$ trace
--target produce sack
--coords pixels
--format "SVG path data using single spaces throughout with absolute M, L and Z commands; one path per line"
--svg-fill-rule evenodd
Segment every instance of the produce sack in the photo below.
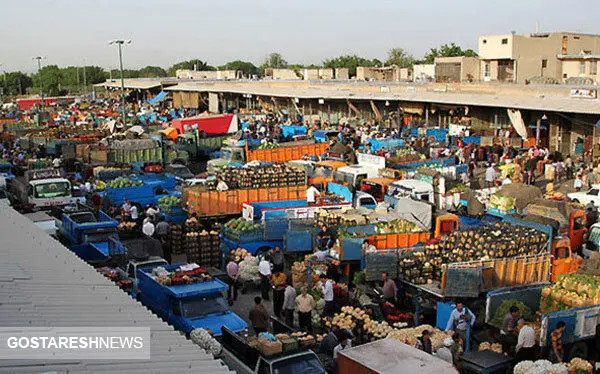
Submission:
M 259 349 L 262 354 L 266 356 L 270 356 L 281 353 L 283 349 L 282 344 L 280 341 L 269 341 L 268 339 L 260 338 L 259 339 Z

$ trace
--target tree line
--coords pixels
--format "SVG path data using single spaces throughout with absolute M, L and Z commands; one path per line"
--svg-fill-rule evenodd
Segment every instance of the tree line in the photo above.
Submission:
M 259 66 L 249 61 L 238 60 L 232 61 L 220 66 L 213 66 L 200 59 L 194 59 L 177 63 L 166 69 L 159 66 L 147 66 L 140 69 L 123 69 L 124 78 L 146 78 L 175 76 L 177 70 L 184 69 L 202 71 L 227 70 L 238 70 L 246 77 L 261 76 L 266 68 L 288 68 L 293 69 L 316 68 L 349 68 L 349 76 L 355 76 L 357 66 L 377 67 L 394 65 L 404 68 L 423 63 L 432 64 L 437 57 L 478 56 L 472 49 L 464 50 L 454 43 L 441 45 L 437 48 L 432 48 L 419 60 L 402 48 L 394 48 L 389 50 L 384 61 L 375 58 L 371 59 L 355 55 L 344 55 L 333 58 L 326 59 L 319 65 L 289 64 L 281 54 L 276 52 L 269 54 Z M 62 68 L 56 65 L 46 65 L 41 68 L 41 81 L 44 94 L 52 96 L 86 92 L 90 90 L 91 85 L 103 82 L 108 78 L 120 79 L 120 69 L 105 70 L 97 66 L 70 66 Z M 37 93 L 40 89 L 40 76 L 38 72 L 30 75 L 17 71 L 15 72 L 4 72 L 0 85 L 3 95 L 17 95 L 32 92 Z

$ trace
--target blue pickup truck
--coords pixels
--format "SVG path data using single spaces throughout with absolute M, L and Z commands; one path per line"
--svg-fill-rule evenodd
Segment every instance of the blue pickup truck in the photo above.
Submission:
M 53 206 L 52 215 L 55 219 L 59 239 L 72 251 L 85 261 L 89 263 L 94 263 L 107 260 L 111 256 L 125 254 L 126 250 L 120 241 L 117 231 L 118 222 L 103 212 L 101 211 L 96 212 L 88 207 L 81 205 L 72 206 L 71 205 L 60 208 Z
M 141 184 L 137 186 L 118 188 L 106 187 L 103 193 L 103 199 L 108 199 L 110 206 L 121 206 L 128 198 L 132 203 L 137 203 L 144 207 L 150 204 L 158 204 L 158 200 L 162 197 L 167 196 L 181 196 L 180 192 L 176 191 L 176 180 L 174 176 L 168 175 L 150 175 L 137 176 L 133 178 L 136 182 L 140 180 Z
M 141 302 L 178 330 L 188 335 L 196 328 L 201 328 L 209 330 L 216 336 L 222 335 L 221 327 L 224 326 L 235 332 L 245 332 L 247 328 L 247 323 L 229 309 L 227 301 L 223 295 L 228 286 L 219 279 L 215 279 L 187 284 L 166 286 L 158 282 L 152 274 L 153 268 L 137 268 L 139 298 Z M 186 264 L 176 264 L 161 267 L 168 272 L 175 272 Z

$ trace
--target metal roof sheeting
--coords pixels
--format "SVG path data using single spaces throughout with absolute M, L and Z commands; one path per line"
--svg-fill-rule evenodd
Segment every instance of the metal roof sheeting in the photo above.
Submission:
M 0 266 L 0 326 L 9 327 L 97 327 L 142 326 L 151 328 L 151 360 L 0 360 L 0 372 L 21 373 L 55 372 L 60 373 L 150 373 L 231 373 L 221 360 L 216 360 L 106 279 L 65 247 L 38 228 L 30 221 L 9 207 L 5 200 L 0 202 L 0 248 L 2 259 Z

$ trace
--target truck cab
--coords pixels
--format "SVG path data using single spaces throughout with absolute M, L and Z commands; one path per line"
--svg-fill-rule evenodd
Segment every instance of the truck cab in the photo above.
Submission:
M 312 350 L 306 349 L 302 349 L 270 356 L 264 356 L 256 349 L 250 346 L 247 339 L 232 331 L 223 325 L 222 330 L 222 342 L 224 347 L 223 358 L 230 368 L 235 368 L 238 373 L 251 374 L 299 374 L 303 373 L 318 374 L 324 374 L 326 373 L 318 357 Z
M 375 178 L 368 178 L 363 180 L 360 190 L 371 195 L 379 202 L 383 202 L 387 193 L 389 185 L 390 185 L 396 181 L 393 179 L 382 177 L 377 177 Z
M 395 207 L 397 198 L 404 197 L 408 197 L 417 200 L 422 200 L 434 204 L 434 190 L 432 185 L 427 182 L 416 180 L 399 180 L 388 185 L 388 190 L 386 195 L 383 200 L 388 203 L 393 207 Z
M 34 210 L 41 209 L 48 209 L 53 205 L 62 206 L 72 203 L 72 187 L 70 181 L 62 176 L 61 170 L 55 169 L 41 169 L 39 170 L 27 170 L 22 176 L 18 176 L 6 180 L 6 194 L 13 206 L 21 207 Z
M 225 326 L 235 332 L 245 332 L 247 328 L 247 323 L 230 310 L 223 293 L 229 288 L 225 283 L 217 279 L 193 281 L 207 271 L 201 270 L 192 270 L 200 273 L 191 274 L 187 269 L 191 266 L 185 263 L 159 267 L 137 268 L 139 297 L 140 301 L 151 309 L 158 315 L 178 330 L 188 335 L 196 328 L 203 328 L 211 331 L 215 337 L 222 334 L 221 327 Z M 180 271 L 191 278 L 191 282 L 176 283 L 172 277 L 173 283 L 165 284 L 158 282 L 161 278 L 153 273 L 153 270 L 162 271 L 169 274 L 176 274 Z
M 587 233 L 585 242 L 582 251 L 584 257 L 587 258 L 591 257 L 593 253 L 599 252 L 600 248 L 600 223 L 596 223 L 592 225 Z
M 187 166 L 178 164 L 170 164 L 165 167 L 165 172 L 173 175 L 178 183 L 183 183 L 188 180 L 193 179 L 195 176 L 190 170 Z
M 143 268 L 153 268 L 161 266 L 167 266 L 168 262 L 161 257 L 157 256 L 150 256 L 144 259 L 130 259 L 127 263 L 122 266 L 118 268 L 120 274 L 125 278 L 129 279 L 133 282 L 133 286 L 134 290 L 137 290 L 138 281 L 137 274 L 137 270 Z
M 323 192 L 329 182 L 333 182 L 335 173 L 337 169 L 348 165 L 344 161 L 327 160 L 324 161 L 320 161 L 315 163 L 311 173 L 308 174 L 309 184 L 314 186 Z
M 210 173 L 214 173 L 231 164 L 239 164 L 240 166 L 244 164 L 246 160 L 245 150 L 244 147 L 231 147 L 222 147 L 220 153 L 220 158 L 207 161 L 207 171 Z
M 368 168 L 360 165 L 350 165 L 343 167 L 339 168 L 335 171 L 333 181 L 336 183 L 346 186 L 353 192 L 360 190 L 361 185 L 363 180 L 377 175 L 373 175 Z

